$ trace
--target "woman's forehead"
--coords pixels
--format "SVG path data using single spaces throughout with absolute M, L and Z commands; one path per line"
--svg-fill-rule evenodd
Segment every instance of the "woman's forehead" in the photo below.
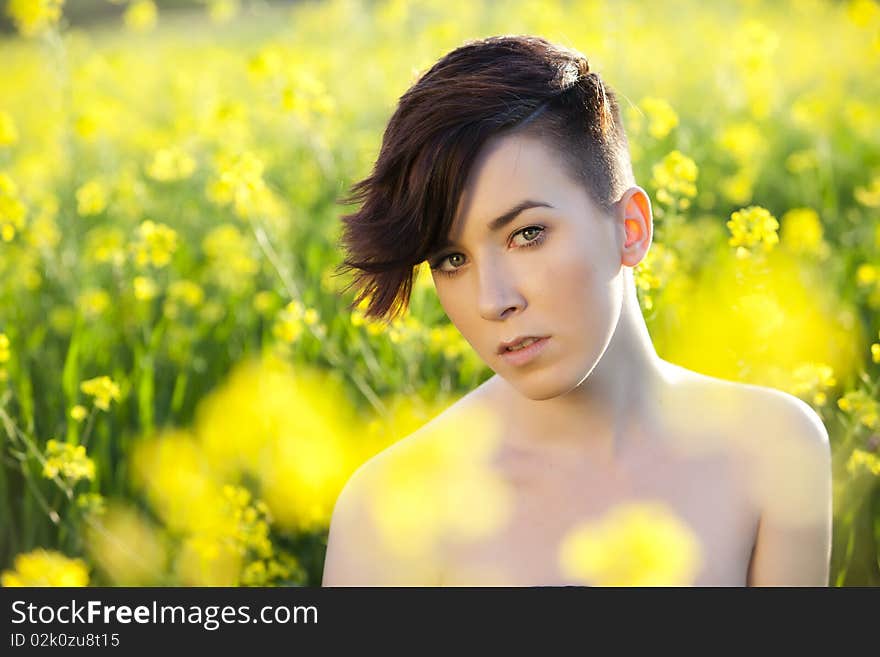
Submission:
M 570 178 L 561 159 L 551 146 L 536 137 L 517 135 L 511 135 L 488 142 L 477 156 L 462 192 L 449 235 L 450 241 L 457 242 L 468 234 L 476 236 L 491 232 L 490 227 L 493 222 L 522 205 L 544 207 L 557 210 L 563 210 L 586 199 L 585 191 Z

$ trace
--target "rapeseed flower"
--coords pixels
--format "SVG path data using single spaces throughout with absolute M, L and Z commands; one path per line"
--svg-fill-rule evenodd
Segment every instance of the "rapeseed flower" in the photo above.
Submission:
M 92 319 L 103 315 L 109 308 L 111 304 L 111 299 L 108 292 L 99 288 L 87 288 L 77 296 L 77 306 L 82 314 L 87 318 Z
M 129 29 L 136 32 L 147 32 L 153 29 L 156 25 L 158 17 L 158 11 L 155 4 L 152 0 L 134 0 L 128 7 L 125 12 L 123 17 L 125 26 Z
M 775 217 L 765 208 L 758 206 L 751 206 L 734 212 L 726 225 L 732 234 L 728 241 L 729 245 L 737 247 L 737 255 L 741 255 L 756 246 L 761 246 L 764 251 L 770 251 L 779 240 L 777 232 L 779 225 Z
M 75 503 L 81 514 L 85 516 L 98 516 L 103 515 L 106 511 L 106 502 L 104 497 L 98 493 L 92 492 L 85 492 L 77 495 L 75 499 Z
M 198 307 L 203 303 L 205 296 L 202 286 L 193 281 L 185 280 L 179 280 L 171 283 L 168 287 L 168 293 L 164 305 L 164 314 L 171 319 L 176 319 L 179 315 L 181 306 L 193 309 Z
M 306 573 L 299 561 L 295 556 L 287 552 L 278 552 L 275 557 L 268 559 L 251 561 L 242 571 L 240 584 L 250 586 L 263 586 L 277 584 L 287 584 L 300 585 L 306 582 Z
M 88 232 L 84 251 L 85 261 L 92 263 L 109 263 L 117 267 L 125 263 L 126 255 L 126 245 L 125 234 L 122 229 L 112 226 L 98 226 Z
M 815 149 L 806 149 L 793 152 L 786 158 L 785 163 L 786 169 L 790 172 L 796 174 L 817 169 L 819 162 L 818 155 Z
M 43 548 L 37 548 L 29 552 L 17 555 L 14 560 L 14 570 L 5 570 L 0 577 L 0 584 L 4 587 L 43 587 L 47 586 L 64 587 L 83 587 L 89 584 L 89 573 L 87 565 L 81 558 L 70 558 L 57 551 Z
M 36 36 L 57 25 L 61 17 L 64 0 L 8 0 L 6 11 L 8 16 L 12 19 L 19 32 L 24 36 L 29 37 Z
M 854 198 L 861 204 L 867 207 L 874 208 L 880 208 L 880 175 L 874 175 L 867 185 L 854 187 Z
M 4 111 L 0 111 L 0 147 L 10 146 L 14 144 L 18 141 L 18 131 L 11 115 Z
M 863 390 L 847 392 L 837 403 L 840 409 L 851 416 L 858 423 L 872 429 L 876 428 L 880 422 L 880 404 Z
M 46 445 L 46 458 L 42 472 L 43 476 L 50 479 L 60 475 L 73 483 L 82 479 L 93 480 L 95 475 L 95 463 L 86 454 L 85 446 L 49 439 Z
M 727 124 L 721 131 L 718 137 L 718 143 L 722 149 L 730 153 L 739 165 L 752 164 L 766 152 L 766 139 L 756 124 L 750 121 Z
M 804 363 L 793 372 L 793 382 L 790 391 L 797 396 L 809 398 L 815 406 L 824 406 L 827 401 L 827 391 L 837 385 L 832 369 L 828 364 L 818 363 Z
M 644 97 L 638 104 L 648 117 L 648 131 L 651 136 L 656 139 L 661 139 L 667 136 L 679 123 L 678 115 L 669 103 L 669 102 L 661 98 L 653 97 Z
M 292 343 L 297 341 L 304 331 L 304 320 L 307 311 L 302 303 L 297 300 L 292 300 L 279 313 L 272 330 L 275 337 L 287 343 Z M 315 309 L 310 309 L 312 313 L 309 318 L 313 320 L 316 313 Z
M 131 247 L 134 254 L 136 264 L 140 267 L 151 265 L 158 268 L 168 265 L 178 246 L 178 237 L 176 231 L 167 225 L 149 220 L 145 220 L 140 225 L 137 231 L 137 239 Z
M 83 393 L 94 398 L 95 407 L 108 412 L 111 401 L 118 401 L 120 398 L 120 390 L 118 385 L 108 376 L 100 376 L 95 378 L 89 379 L 81 382 L 80 389 Z
M 391 323 L 387 333 L 388 338 L 392 344 L 400 344 L 408 341 L 421 342 L 421 338 L 424 331 L 421 322 L 416 318 L 408 314 L 403 317 L 396 317 Z
M 232 203 L 235 214 L 244 218 L 248 217 L 264 203 L 269 191 L 263 179 L 264 163 L 252 152 L 246 151 L 234 156 L 223 156 L 219 158 L 220 173 L 218 178 L 208 185 L 207 194 L 209 200 L 222 206 Z
M 229 292 L 240 293 L 252 285 L 254 276 L 260 270 L 260 263 L 254 254 L 256 246 L 250 236 L 243 234 L 234 224 L 223 224 L 210 230 L 202 240 L 202 249 L 208 260 L 207 277 Z
M 734 42 L 735 54 L 737 59 L 747 72 L 752 74 L 767 66 L 778 48 L 780 40 L 778 34 L 763 23 L 754 19 L 745 22 L 740 29 Z
M 116 501 L 108 505 L 104 513 L 93 515 L 85 531 L 86 548 L 92 560 L 114 585 L 127 586 L 152 586 L 163 584 L 168 556 L 165 542 L 159 529 L 135 508 L 121 501 Z
M 880 5 L 874 0 L 850 0 L 847 5 L 847 14 L 850 20 L 856 25 L 860 27 L 867 27 L 877 24 L 880 20 Z
M 847 461 L 846 466 L 847 472 L 853 475 L 863 472 L 867 472 L 875 476 L 880 476 L 880 458 L 877 454 L 857 448 L 853 450 Z
M 147 169 L 147 174 L 153 179 L 164 182 L 181 180 L 191 177 L 196 168 L 196 161 L 191 155 L 178 146 L 167 147 L 157 151 Z
M 612 509 L 600 520 L 586 523 L 572 530 L 562 541 L 559 551 L 560 565 L 566 576 L 595 586 L 691 586 L 702 563 L 700 543 L 694 531 L 680 518 L 664 505 L 653 502 L 622 504 Z
M 108 191 L 105 183 L 98 179 L 93 179 L 85 183 L 76 190 L 75 194 L 77 202 L 77 211 L 80 216 L 90 216 L 99 214 L 106 209 L 108 201 Z
M 216 24 L 221 24 L 226 23 L 234 19 L 240 12 L 240 0 L 208 0 L 207 7 L 209 17 L 211 21 Z
M 140 301 L 149 301 L 155 298 L 159 292 L 159 288 L 155 281 L 151 278 L 146 276 L 135 276 L 133 280 L 133 289 L 134 297 Z
M 654 307 L 653 298 L 653 292 L 662 289 L 666 283 L 679 269 L 678 258 L 675 253 L 660 243 L 653 243 L 644 258 L 633 270 L 634 281 L 644 310 L 650 310 Z
M 662 203 L 673 206 L 677 204 L 678 208 L 685 209 L 689 206 L 690 200 L 696 196 L 697 190 L 695 183 L 698 176 L 698 168 L 695 161 L 675 149 L 652 167 L 652 183 L 657 189 L 656 198 Z
M 823 228 L 822 223 L 817 212 L 811 208 L 795 208 L 786 212 L 781 218 L 781 244 L 797 253 L 816 255 L 821 257 L 829 255 L 830 249 L 823 239 Z
M 26 209 L 18 194 L 18 186 L 8 174 L 0 172 L 0 237 L 5 242 L 9 242 L 15 237 L 16 231 L 23 229 L 26 213 Z

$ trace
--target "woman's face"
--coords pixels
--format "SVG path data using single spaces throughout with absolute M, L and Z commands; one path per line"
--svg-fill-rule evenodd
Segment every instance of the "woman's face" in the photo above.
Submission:
M 621 312 L 623 276 L 621 253 L 624 240 L 623 223 L 600 211 L 583 188 L 570 179 L 556 153 L 535 137 L 512 135 L 489 141 L 474 163 L 450 233 L 450 245 L 428 257 L 439 300 L 449 318 L 488 366 L 525 396 L 536 401 L 568 393 L 589 375 L 610 342 Z M 526 363 L 516 364 L 497 352 L 502 342 L 526 336 L 550 336 L 538 353 Z M 488 225 L 526 201 L 544 205 L 524 209 L 493 231 Z

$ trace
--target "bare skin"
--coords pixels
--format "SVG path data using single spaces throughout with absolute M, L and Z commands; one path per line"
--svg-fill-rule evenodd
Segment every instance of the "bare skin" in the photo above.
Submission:
M 816 414 L 803 401 L 779 391 L 706 377 L 662 360 L 655 351 L 638 304 L 631 271 L 647 254 L 654 231 L 648 194 L 633 184 L 623 193 L 611 213 L 601 212 L 580 184 L 571 179 L 552 150 L 536 138 L 516 135 L 490 141 L 475 161 L 450 235 L 451 247 L 429 259 L 439 300 L 451 321 L 496 375 L 409 437 L 369 460 L 351 479 L 340 496 L 331 523 L 323 585 L 551 585 L 591 583 L 562 574 L 559 557 L 560 541 L 577 523 L 598 519 L 623 503 L 649 500 L 664 503 L 698 540 L 701 562 L 689 585 L 827 585 L 831 534 L 830 455 L 827 434 Z M 513 365 L 498 352 L 499 343 L 521 335 L 551 336 L 542 352 L 528 364 Z M 497 419 L 497 445 L 483 455 L 467 451 L 468 440 L 479 445 L 481 429 L 468 426 L 468 411 L 478 406 Z M 405 477 L 414 454 L 438 452 L 453 439 L 466 447 L 454 459 Z M 504 500 L 504 520 L 481 534 L 480 523 L 490 526 L 491 513 L 470 524 L 437 510 L 446 498 L 466 518 Z M 527 198 L 551 205 L 527 209 L 498 231 L 487 230 L 489 222 Z M 462 502 L 454 490 L 474 461 L 491 476 L 486 482 L 477 478 Z M 540 233 L 545 238 L 538 246 L 525 246 Z M 444 471 L 441 477 L 426 476 L 432 468 Z
M 441 585 L 571 585 L 588 583 L 568 578 L 560 571 L 558 552 L 563 538 L 578 522 L 599 520 L 608 509 L 626 502 L 661 501 L 682 518 L 699 539 L 703 559 L 693 586 L 745 586 L 760 513 L 750 493 L 748 478 L 748 455 L 738 451 L 724 436 L 724 426 L 712 426 L 721 414 L 704 406 L 700 418 L 688 417 L 690 428 L 680 427 L 676 434 L 672 427 L 654 417 L 650 425 L 633 426 L 613 461 L 604 461 L 577 450 L 562 448 L 555 452 L 524 447 L 528 442 L 514 420 L 504 424 L 506 439 L 492 457 L 491 467 L 507 483 L 515 509 L 504 530 L 482 540 L 446 542 L 438 572 Z M 670 365 L 671 380 L 663 395 L 697 396 L 701 386 L 725 385 Z M 465 405 L 478 402 L 493 408 L 507 408 L 503 381 L 496 375 L 463 401 Z M 684 431 L 693 431 L 699 421 L 702 450 L 691 450 L 686 441 L 678 440 Z

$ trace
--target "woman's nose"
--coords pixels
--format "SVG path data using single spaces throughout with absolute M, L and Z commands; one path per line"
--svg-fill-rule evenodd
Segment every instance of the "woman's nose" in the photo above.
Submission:
M 492 264 L 481 268 L 478 278 L 478 305 L 480 314 L 484 319 L 491 320 L 502 319 L 525 307 L 525 300 L 513 276 L 499 264 Z

